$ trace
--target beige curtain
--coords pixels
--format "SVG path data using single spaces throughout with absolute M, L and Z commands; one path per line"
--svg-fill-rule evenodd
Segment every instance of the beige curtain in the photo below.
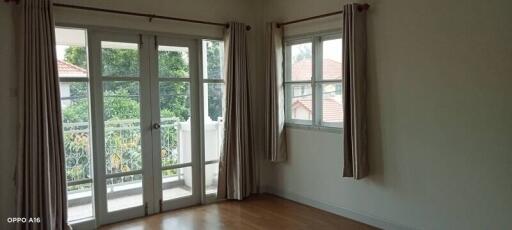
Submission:
M 266 88 L 268 91 L 266 97 L 266 136 L 266 157 L 268 161 L 276 162 L 285 161 L 287 157 L 286 135 L 284 127 L 285 119 L 284 105 L 283 72 L 283 33 L 282 28 L 278 28 L 276 23 L 268 23 L 266 29 L 265 47 L 266 83 Z
M 33 223 L 19 224 L 17 229 L 67 229 L 67 205 L 64 151 L 62 135 L 60 99 L 55 47 L 55 40 L 52 1 L 48 0 L 22 0 L 22 52 L 23 70 L 20 85 L 20 127 L 19 150 L 16 169 L 17 207 L 17 217 L 39 217 L 41 222 L 37 224 Z
M 343 13 L 343 76 L 344 120 L 344 127 L 343 131 L 344 137 L 344 160 L 343 177 L 352 177 L 355 179 L 360 179 L 368 175 L 369 168 L 368 163 L 367 130 L 366 119 L 367 121 L 366 96 L 366 11 L 358 4 L 348 4 L 344 6 Z
M 253 151 L 253 141 L 251 125 L 252 120 L 250 109 L 249 86 L 249 80 L 247 58 L 247 47 L 246 26 L 241 23 L 231 22 L 226 33 L 226 92 L 225 135 L 223 149 L 219 164 L 218 199 L 234 199 L 241 200 L 256 191 L 256 162 Z

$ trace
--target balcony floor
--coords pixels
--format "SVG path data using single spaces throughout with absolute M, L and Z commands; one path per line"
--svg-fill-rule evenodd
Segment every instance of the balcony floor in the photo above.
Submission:
M 109 200 L 110 210 L 113 211 L 119 210 L 131 207 L 134 207 L 142 205 L 142 194 L 136 194 L 134 195 L 124 196 Z M 92 203 L 83 204 L 74 206 L 68 206 L 68 220 L 73 221 L 93 217 L 92 209 Z M 163 190 L 163 196 L 164 200 L 170 200 L 190 195 L 192 195 L 191 188 L 183 184 L 182 186 L 170 188 Z M 216 186 L 208 186 L 206 189 L 206 194 L 216 193 Z

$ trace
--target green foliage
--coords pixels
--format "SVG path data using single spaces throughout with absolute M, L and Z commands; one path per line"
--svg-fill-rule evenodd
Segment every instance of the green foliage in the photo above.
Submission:
M 65 133 L 64 138 L 64 144 L 66 156 L 66 177 L 68 181 L 78 180 L 83 179 L 90 178 L 90 160 L 89 158 L 90 154 L 88 146 L 89 146 L 89 137 L 88 132 L 74 131 L 76 132 L 69 132 Z M 81 128 L 87 128 L 86 126 Z
M 130 77 L 139 77 L 139 54 L 138 50 L 134 49 L 122 49 L 106 48 L 102 48 L 101 50 L 102 76 Z
M 69 63 L 71 63 L 82 68 L 86 69 L 87 67 L 87 54 L 85 48 L 86 47 L 78 47 L 70 46 L 72 47 L 68 47 L 65 51 L 64 60 Z
M 214 84 L 210 83 L 207 87 L 208 93 L 208 102 L 209 100 L 208 109 L 208 114 L 207 114 L 210 118 L 212 120 L 217 122 L 218 118 L 223 116 L 222 111 L 223 89 L 223 84 Z
M 71 103 L 71 104 L 63 109 L 63 123 L 69 123 L 84 122 L 88 121 L 89 113 L 89 105 L 87 97 L 88 93 L 87 83 L 77 82 L 75 83 L 69 83 L 70 97 L 67 101 Z
M 177 118 L 181 121 L 185 121 L 189 118 L 190 114 L 190 102 L 189 97 L 190 93 L 189 88 L 189 83 L 181 82 L 161 82 L 160 85 L 159 95 L 160 97 L 160 108 L 161 112 L 160 116 L 163 118 Z
M 184 58 L 188 58 L 188 56 L 183 57 L 181 52 L 169 51 L 158 51 L 158 59 L 159 63 L 158 67 L 159 71 L 159 77 L 170 77 L 179 78 L 188 77 L 189 71 L 189 67 Z
M 213 79 L 218 79 L 222 78 L 221 68 L 222 62 L 222 60 L 218 60 L 222 57 L 220 57 L 221 51 L 220 42 L 216 42 L 208 41 L 207 44 L 207 66 L 208 78 Z
M 119 120 L 128 119 L 138 119 L 140 116 L 139 89 L 139 82 L 118 81 L 112 82 L 104 82 L 103 87 L 103 93 L 104 101 L 103 112 L 105 121 Z
M 221 79 L 223 75 L 222 74 L 222 62 L 221 58 L 222 47 L 220 46 L 221 42 L 213 41 L 206 41 L 207 49 L 207 68 L 208 78 L 213 79 Z M 218 118 L 223 116 L 222 112 L 223 88 L 223 84 L 207 84 L 207 88 L 209 105 L 208 103 L 208 115 L 210 119 L 216 121 Z

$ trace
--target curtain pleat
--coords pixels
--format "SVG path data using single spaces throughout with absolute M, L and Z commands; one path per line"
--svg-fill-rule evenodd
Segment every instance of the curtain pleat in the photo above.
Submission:
M 283 33 L 282 28 L 278 28 L 277 23 L 273 22 L 266 25 L 265 44 L 265 52 L 266 77 L 265 79 L 268 92 L 266 96 L 266 115 L 265 119 L 266 125 L 266 157 L 268 161 L 277 162 L 286 161 L 287 157 L 286 132 L 284 126 L 285 122 L 284 101 L 283 68 Z
M 368 175 L 369 170 L 368 159 L 367 134 L 367 127 L 366 123 L 367 119 L 366 96 L 366 11 L 361 9 L 361 5 L 357 4 L 346 4 L 343 10 L 343 49 L 343 89 L 344 111 L 344 125 L 343 129 L 344 143 L 344 160 L 343 177 L 352 177 L 355 179 L 360 179 Z
M 59 88 L 55 48 L 55 40 L 52 1 L 48 0 L 23 0 L 22 5 L 22 23 L 23 29 L 22 40 L 23 70 L 20 82 L 20 95 L 21 99 L 20 112 L 20 129 L 19 150 L 16 169 L 17 207 L 17 217 L 40 218 L 41 223 L 32 223 L 18 224 L 16 229 L 69 229 L 67 222 L 67 206 L 64 149 L 62 133 Z
M 246 26 L 242 23 L 231 22 L 226 33 L 226 88 L 225 136 L 223 146 L 223 151 L 220 159 L 219 166 L 218 199 L 232 199 L 241 200 L 257 190 L 256 189 L 255 157 L 253 151 L 253 141 L 251 125 L 252 119 L 250 110 L 249 83 L 249 79 L 247 61 L 247 47 Z

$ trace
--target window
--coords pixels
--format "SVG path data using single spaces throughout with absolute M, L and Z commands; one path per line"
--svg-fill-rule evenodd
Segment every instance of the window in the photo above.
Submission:
M 341 128 L 343 120 L 342 83 L 342 54 L 341 50 L 342 44 L 340 35 L 327 35 L 325 36 L 316 36 L 308 37 L 297 40 L 288 40 L 285 44 L 285 76 L 286 120 L 288 124 L 296 124 L 320 127 L 330 127 Z
M 65 153 L 65 160 L 68 206 L 68 221 L 74 222 L 94 217 L 93 205 L 92 160 L 90 113 L 89 80 L 87 49 L 87 31 L 83 29 L 55 28 L 58 73 L 60 82 L 60 88 L 63 128 L 63 134 Z
M 107 211 L 111 212 L 143 205 L 142 189 L 143 183 L 143 173 L 132 173 L 143 169 L 142 155 L 140 107 L 141 102 L 140 85 L 139 48 L 137 43 L 110 41 L 100 41 L 101 69 L 100 76 L 102 81 L 103 101 L 103 129 L 105 161 L 105 169 L 107 193 Z
M 204 186 L 206 195 L 215 196 L 217 192 L 218 173 L 219 161 L 224 135 L 224 112 L 225 108 L 224 91 L 223 63 L 224 57 L 224 45 L 222 41 L 210 40 L 203 40 L 203 81 L 203 95 L 204 133 L 204 151 L 205 165 Z

